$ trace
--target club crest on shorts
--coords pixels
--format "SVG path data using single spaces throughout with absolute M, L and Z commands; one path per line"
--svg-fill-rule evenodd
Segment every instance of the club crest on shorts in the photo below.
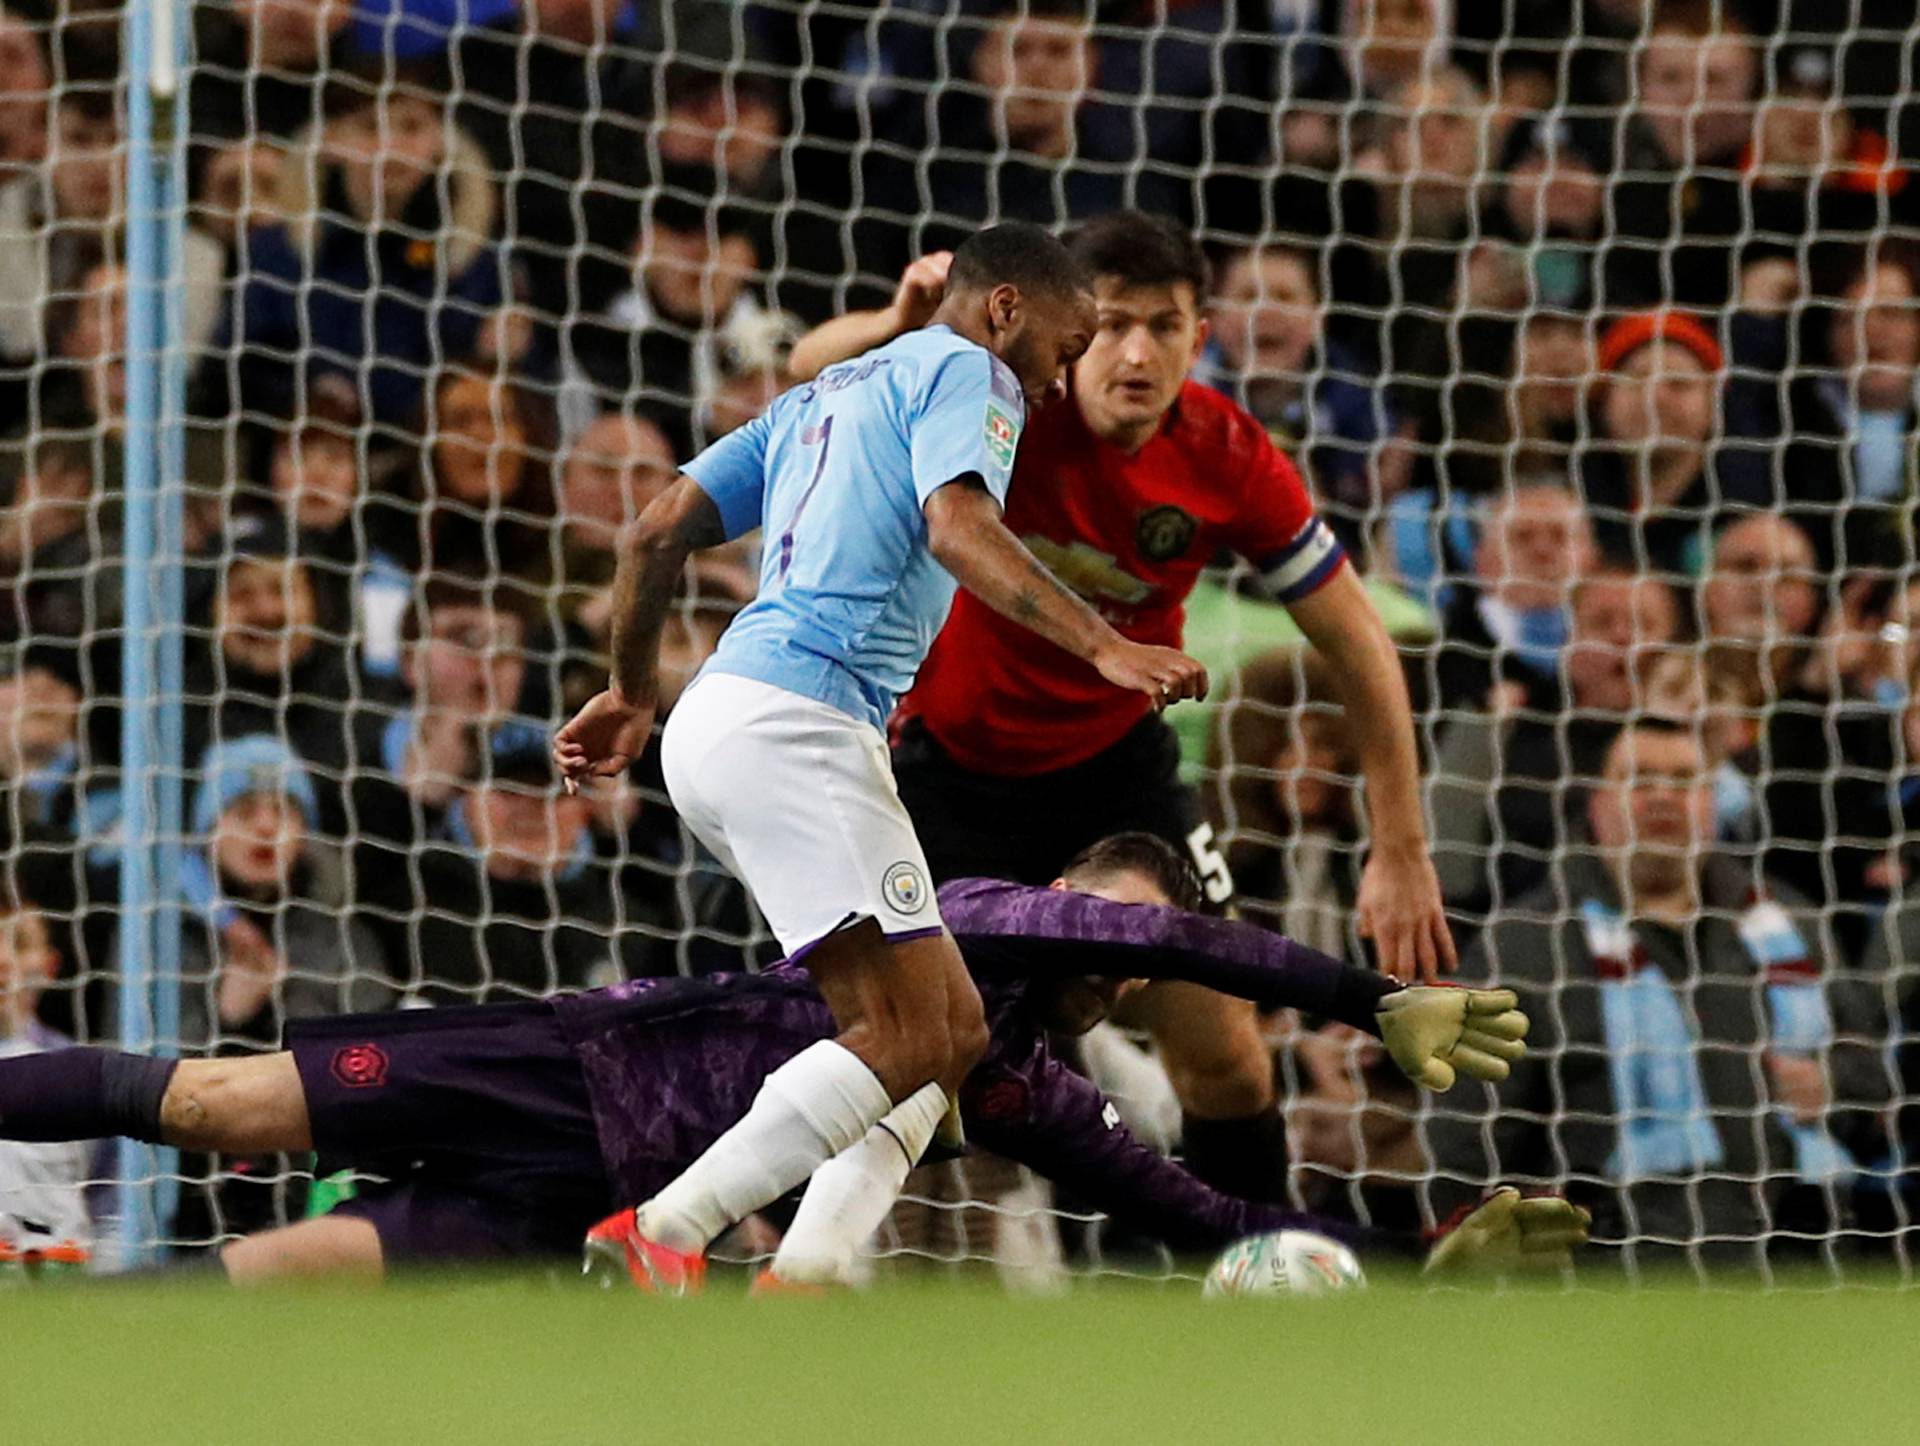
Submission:
M 1192 543 L 1197 529 L 1197 519 L 1180 507 L 1169 504 L 1153 507 L 1143 512 L 1137 521 L 1136 542 L 1142 557 L 1153 563 L 1165 562 L 1184 553 Z
M 330 1071 L 338 1083 L 349 1088 L 374 1088 L 385 1085 L 389 1066 L 389 1057 L 381 1046 L 371 1043 L 342 1046 L 333 1055 Z
M 883 888 L 885 896 L 894 909 L 900 913 L 909 915 L 917 913 L 925 906 L 929 892 L 927 881 L 918 865 L 904 860 L 890 866 L 883 877 Z

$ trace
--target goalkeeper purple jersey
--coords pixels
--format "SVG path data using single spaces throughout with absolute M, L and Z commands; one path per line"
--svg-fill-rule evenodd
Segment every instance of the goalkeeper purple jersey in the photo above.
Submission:
M 960 1104 L 970 1141 L 1031 1167 L 1099 1208 L 1143 1226 L 1176 1248 L 1208 1249 L 1251 1233 L 1294 1226 L 1330 1230 L 1329 1222 L 1220 1194 L 1132 1137 L 1105 1096 L 1055 1056 L 1029 995 L 1064 977 L 1175 978 L 1200 983 L 1268 1005 L 1288 1005 L 1378 1033 L 1373 1009 L 1394 984 L 1253 926 L 1153 906 L 1123 905 L 1080 894 L 974 879 L 953 882 L 940 890 L 940 908 L 983 994 L 991 1036 L 987 1054 L 963 1086 Z M 587 1083 L 608 1175 L 621 1199 L 649 1199 L 746 1111 L 764 1076 L 808 1045 L 837 1033 L 829 1012 L 799 958 L 758 974 L 640 980 L 553 1001 Z M 1348 1230 L 1349 1242 L 1378 1249 L 1385 1242 L 1368 1232 Z

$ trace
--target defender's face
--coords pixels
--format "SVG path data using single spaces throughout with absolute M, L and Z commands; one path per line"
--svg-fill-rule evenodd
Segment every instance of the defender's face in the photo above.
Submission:
M 1128 286 L 1115 277 L 1100 277 L 1095 282 L 1095 330 L 1090 344 L 1074 369 L 1075 397 L 1091 429 L 1107 439 L 1155 427 L 1176 399 L 1208 334 L 1193 287 L 1184 281 L 1160 286 Z

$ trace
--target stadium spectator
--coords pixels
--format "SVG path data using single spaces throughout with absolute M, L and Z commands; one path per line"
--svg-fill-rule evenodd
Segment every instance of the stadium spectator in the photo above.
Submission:
M 1608 227 L 1605 180 L 1611 167 L 1607 138 L 1592 121 L 1536 116 L 1523 119 L 1509 130 L 1484 230 L 1517 250 L 1526 285 L 1522 298 L 1528 306 L 1568 312 L 1588 307 L 1599 293 Z
M 46 290 L 42 249 L 46 242 L 45 168 L 52 89 L 51 72 L 41 40 L 21 15 L 0 6 L 0 263 L 0 335 L 0 431 L 10 431 L 25 416 L 33 366 L 43 346 L 41 316 Z
M 87 1184 L 106 1175 L 89 1143 L 26 1143 L 0 1140 L 0 1281 L 10 1265 L 25 1264 L 31 1252 L 36 1264 L 82 1265 L 91 1257 L 94 1229 Z M 39 1022 L 35 1011 L 43 992 L 56 976 L 60 964 L 52 926 L 37 902 L 22 894 L 9 878 L 0 888 L 0 1059 L 64 1048 L 73 1042 Z
M 293 415 L 271 434 L 266 466 L 268 484 L 275 504 L 290 526 L 299 529 L 306 544 L 323 546 L 340 561 L 351 560 L 359 548 L 353 525 L 363 495 L 364 479 L 358 439 L 363 419 L 356 390 L 343 374 L 325 373 L 316 378 Z
M 290 187 L 285 171 L 293 162 L 287 143 L 277 138 L 248 135 L 199 148 L 190 196 L 189 226 L 185 232 L 183 262 L 188 288 L 186 331 L 189 346 L 197 353 L 206 347 L 233 304 L 241 282 L 241 262 L 247 253 L 248 239 L 254 231 L 290 221 L 281 207 Z
M 237 0 L 230 6 L 197 5 L 193 11 L 195 55 L 202 62 L 191 72 L 190 111 L 194 135 L 231 135 L 237 122 L 250 124 L 266 135 L 290 137 L 316 119 L 324 77 L 355 58 L 351 35 L 353 6 L 340 0 Z
M 190 645 L 187 667 L 186 757 L 195 758 L 214 743 L 260 733 L 280 738 L 320 780 L 309 784 L 320 804 L 318 817 L 336 837 L 345 824 L 338 789 L 355 757 L 352 745 L 352 674 L 345 648 L 345 606 L 297 550 L 295 536 L 277 516 L 243 517 L 224 537 L 207 606 L 209 632 Z
M 452 94 L 457 125 L 478 142 L 502 188 L 504 213 L 516 264 L 526 272 L 526 300 L 542 317 L 557 318 L 579 305 L 594 306 L 620 286 L 624 267 L 608 264 L 608 254 L 624 252 L 633 232 L 635 202 L 648 182 L 649 147 L 638 118 L 646 109 L 644 86 L 623 76 L 622 50 L 642 7 L 606 4 L 603 0 L 487 0 L 442 50 L 451 49 L 459 81 Z
M 671 443 L 663 430 L 643 416 L 618 411 L 601 414 L 569 446 L 561 472 L 556 520 L 561 530 L 563 550 L 613 555 L 620 527 L 636 519 L 678 471 Z
M 554 509 L 552 467 L 555 450 L 555 424 L 548 398 L 505 377 L 484 375 L 456 364 L 436 372 L 425 395 L 415 434 L 421 439 L 411 498 L 383 509 L 384 544 L 412 572 L 496 573 L 506 581 L 538 584 L 549 570 L 548 540 Z
M 346 871 L 339 851 L 316 836 L 320 823 L 318 797 L 308 769 L 277 735 L 257 732 L 214 744 L 199 761 L 191 826 L 200 846 L 185 860 L 183 882 L 195 918 L 182 939 L 182 1040 L 188 1049 L 271 1048 L 288 1017 L 380 1009 L 393 999 L 379 944 L 367 925 L 346 908 Z
M 1640 676 L 1647 663 L 1676 640 L 1683 620 L 1674 592 L 1659 579 L 1604 566 L 1587 574 L 1573 592 L 1571 629 L 1554 676 L 1532 674 L 1523 687 L 1514 679 L 1494 686 L 1482 711 L 1456 714 L 1442 731 L 1431 790 L 1436 828 L 1435 858 L 1450 905 L 1471 915 L 1492 910 L 1496 919 L 1556 869 L 1577 832 L 1578 817 L 1620 723 L 1644 704 Z
M 920 219 L 867 227 L 874 242 L 862 254 L 863 269 L 893 276 L 914 256 L 952 247 L 969 233 L 994 222 L 1020 220 L 1056 228 L 1128 207 L 1182 218 L 1191 212 L 1190 187 L 1159 166 L 1146 165 L 1133 124 L 1105 119 L 1094 94 L 1102 84 L 1089 0 L 991 0 L 977 15 L 977 40 L 964 62 L 967 84 L 944 86 L 931 103 L 930 156 L 923 164 L 873 157 L 866 181 L 867 195 L 901 198 L 889 208 Z
M 703 404 L 696 419 L 697 434 L 706 441 L 718 439 L 762 414 L 778 394 L 793 383 L 788 359 L 803 330 L 797 318 L 785 311 L 757 311 L 737 317 L 722 336 L 716 390 Z
M 425 376 L 435 359 L 468 355 L 483 321 L 505 299 L 505 258 L 494 242 L 501 209 L 500 193 L 477 144 L 450 124 L 431 78 L 403 72 L 390 81 L 377 71 L 329 76 L 325 124 L 303 142 L 319 151 L 311 163 L 303 156 L 285 170 L 286 193 L 277 199 L 287 224 L 259 229 L 248 237 L 244 283 L 215 343 L 220 353 L 201 370 L 202 409 L 219 416 L 236 404 L 249 412 L 285 415 L 316 367 L 353 372 L 376 425 L 405 429 L 415 418 Z
M 1735 370 L 1726 394 L 1728 430 L 1759 445 L 1735 452 L 1729 462 L 1772 492 L 1777 474 L 1792 502 L 1791 513 L 1810 535 L 1823 562 L 1849 568 L 1910 566 L 1916 489 L 1916 430 L 1920 428 L 1920 294 L 1910 253 L 1891 244 L 1827 255 L 1810 298 L 1800 264 L 1787 257 L 1761 258 L 1743 269 L 1741 307 L 1730 328 Z
M 556 789 L 545 728 L 511 721 L 492 730 L 477 775 L 455 800 L 448 814 L 449 842 L 426 849 L 418 860 L 419 894 L 406 922 L 411 970 L 405 984 L 411 1001 L 427 1003 L 473 1003 L 548 995 L 559 990 L 598 986 L 649 972 L 651 940 L 637 927 L 644 922 L 655 936 L 662 932 L 636 901 L 617 891 L 610 870 L 596 858 L 589 830 L 592 800 Z
M 1590 366 L 1586 324 L 1580 318 L 1545 309 L 1528 311 L 1502 344 L 1513 360 L 1461 378 L 1453 389 L 1450 426 L 1413 467 L 1409 489 L 1389 505 L 1395 564 L 1404 581 L 1422 593 L 1466 566 L 1472 530 L 1462 508 L 1516 486 L 1574 484 L 1574 447 L 1580 428 L 1582 382 Z M 1431 536 L 1437 521 L 1441 536 Z
M 1393 1066 L 1377 1038 L 1339 1022 L 1307 1029 L 1292 1010 L 1273 1019 L 1268 1031 L 1280 1048 L 1280 1061 L 1289 1083 L 1285 1110 L 1292 1182 L 1307 1207 L 1335 1219 L 1360 1220 L 1380 1228 L 1418 1229 L 1418 1205 L 1406 1182 L 1427 1168 L 1419 1130 L 1418 1090 Z
M 1571 600 L 1581 581 L 1598 561 L 1591 527 L 1578 497 L 1561 485 L 1547 482 L 1516 485 L 1486 504 L 1474 552 L 1471 578 L 1452 588 L 1433 662 L 1435 704 L 1444 710 L 1484 705 L 1495 683 L 1513 683 L 1526 695 L 1556 679 L 1571 620 Z
M 1644 720 L 1622 729 L 1606 753 L 1605 786 L 1588 794 L 1585 811 L 1590 844 L 1567 855 L 1562 874 L 1495 920 L 1469 953 L 1462 975 L 1516 989 L 1533 1024 L 1528 1055 L 1477 1109 L 1451 1098 L 1430 1111 L 1425 1125 L 1437 1175 L 1429 1184 L 1431 1206 L 1441 1216 L 1497 1181 L 1559 1186 L 1594 1215 L 1593 1236 L 1632 1268 L 1684 1251 L 1700 1264 L 1757 1265 L 1793 1178 L 1822 1184 L 1851 1176 L 1854 1158 L 1875 1158 L 1884 1144 L 1878 1114 L 1890 1093 L 1877 1039 L 1885 1024 L 1870 987 L 1833 967 L 1817 912 L 1794 891 L 1770 881 L 1757 892 L 1750 867 L 1715 850 L 1711 775 L 1698 737 L 1681 725 Z
M 1339 162 L 1342 141 L 1339 107 L 1381 103 L 1403 86 L 1426 77 L 1451 61 L 1453 7 L 1444 0 L 1340 0 L 1340 4 L 1318 6 L 1320 14 L 1283 53 L 1282 96 L 1295 103 L 1283 124 L 1284 158 L 1288 164 L 1330 170 Z M 1274 6 L 1278 24 L 1282 7 Z
M 662 109 L 649 127 L 652 143 L 664 165 L 704 169 L 726 178 L 729 193 L 741 199 L 772 204 L 780 200 L 775 164 L 787 129 L 776 89 L 762 77 L 747 73 L 729 75 L 692 62 L 668 66 L 661 81 Z
M 398 680 L 404 690 L 405 706 L 384 718 L 371 711 L 356 721 L 357 754 L 369 764 L 351 780 L 357 846 L 365 851 L 357 871 L 371 898 L 403 905 L 392 893 L 405 884 L 406 855 L 429 838 L 444 836 L 446 811 L 478 768 L 483 740 L 489 729 L 518 715 L 530 672 L 527 646 L 531 630 L 519 589 L 489 586 L 486 579 L 445 575 L 423 577 L 401 615 Z
M 7 672 L 0 680 L 0 838 L 10 843 L 37 829 L 52 830 L 71 838 L 77 822 L 81 759 L 80 736 L 81 689 L 71 653 L 31 644 L 6 659 Z
M 342 372 L 318 371 L 293 415 L 259 431 L 252 472 L 265 478 L 265 489 L 242 483 L 231 500 L 236 517 L 262 513 L 278 519 L 293 535 L 292 546 L 310 569 L 322 596 L 335 603 L 341 631 L 351 631 L 360 670 L 377 685 L 393 678 L 398 669 L 400 620 L 414 586 L 404 558 L 419 517 L 416 510 L 399 519 L 388 484 L 403 455 L 372 449 L 356 385 Z
M 1235 704 L 1224 714 L 1208 759 L 1224 784 L 1213 809 L 1220 844 L 1237 885 L 1241 915 L 1328 954 L 1364 966 L 1366 958 L 1349 926 L 1358 891 L 1363 850 L 1357 795 L 1358 758 L 1347 722 L 1333 705 L 1334 689 L 1317 654 L 1286 648 L 1269 652 L 1242 666 L 1227 689 Z
M 1208 342 L 1197 375 L 1250 411 L 1301 468 L 1323 510 L 1348 548 L 1359 551 L 1372 498 L 1371 455 L 1374 444 L 1393 428 L 1393 418 L 1361 357 L 1322 328 L 1319 262 L 1310 251 L 1283 245 L 1237 249 L 1222 263 L 1212 299 Z
M 1335 300 L 1350 321 L 1352 345 L 1365 354 L 1378 357 L 1400 425 L 1399 436 L 1433 442 L 1447 433 L 1446 399 L 1453 379 L 1488 349 L 1477 337 L 1486 324 L 1469 313 L 1518 309 L 1509 299 L 1483 298 L 1469 289 L 1483 281 L 1467 263 L 1469 239 L 1475 226 L 1475 190 L 1483 175 L 1490 119 L 1484 96 L 1467 73 L 1448 65 L 1396 88 L 1382 117 L 1381 139 L 1354 159 L 1355 173 L 1340 189 L 1341 243 L 1331 261 Z M 1405 476 L 1382 466 L 1377 486 L 1389 497 L 1405 487 Z
M 636 406 L 666 431 L 680 456 L 692 455 L 695 419 L 718 391 L 718 338 L 734 325 L 764 309 L 755 289 L 761 270 L 751 220 L 740 207 L 718 202 L 719 182 L 709 171 L 674 169 L 648 199 L 634 248 L 631 286 L 596 315 L 568 317 L 562 339 L 563 389 L 560 402 L 562 436 L 571 439 L 602 409 Z
M 388 1008 L 394 997 L 378 942 L 370 928 L 349 909 L 342 855 L 314 835 L 320 823 L 316 791 L 306 768 L 276 735 L 262 732 L 217 743 L 201 758 L 190 818 L 194 840 L 181 866 L 188 911 L 180 939 L 180 1034 L 177 1047 L 187 1054 L 247 1053 L 274 1048 L 288 1019 Z M 286 1162 L 274 1157 L 209 1157 L 189 1154 L 181 1162 L 187 1181 L 172 1228 L 178 1238 L 202 1242 L 285 1218 Z
M 1759 48 L 1751 28 L 1737 9 L 1709 0 L 1659 0 L 1652 10 L 1637 58 L 1634 103 L 1618 138 L 1621 163 L 1607 196 L 1612 239 L 1607 258 L 1604 302 L 1611 308 L 1674 305 L 1706 311 L 1718 310 L 1735 293 L 1738 238 L 1748 223 L 1742 200 L 1741 158 L 1752 136 L 1754 102 L 1760 73 Z
M 1728 449 L 1716 445 L 1717 412 L 1723 352 L 1708 328 L 1681 312 L 1634 313 L 1613 323 L 1599 338 L 1593 365 L 1593 438 L 1577 456 L 1577 473 L 1601 548 L 1613 559 L 1674 577 L 1697 575 L 1705 563 L 1715 522 L 1731 506 L 1765 507 L 1773 498 L 1772 485 L 1729 463 Z
M 88 519 L 95 503 L 92 450 L 83 440 L 55 435 L 17 441 L 4 456 L 4 512 L 0 514 L 0 574 L 12 605 L 0 612 L 0 626 L 11 640 L 76 647 L 87 629 L 109 624 L 118 614 L 122 594 L 118 577 L 102 576 L 114 569 L 89 567 L 95 555 Z M 104 520 L 112 525 L 118 519 L 110 513 Z
M 1910 174 L 1882 136 L 1861 123 L 1836 92 L 1838 76 L 1833 50 L 1818 44 L 1788 44 L 1767 50 L 1769 82 L 1757 111 L 1752 140 L 1740 161 L 1747 182 L 1754 238 L 1763 245 L 1797 250 L 1803 240 L 1850 239 L 1869 234 L 1880 221 L 1884 206 L 1908 187 Z
M 46 50 L 26 15 L 14 7 L 0 6 L 0 97 L 0 170 L 9 185 L 44 157 L 47 147 L 48 102 L 52 92 L 52 77 Z
M 1887 778 L 1894 772 L 1899 716 L 1837 674 L 1822 643 L 1825 583 L 1812 543 L 1794 522 L 1761 513 L 1732 524 L 1718 537 L 1711 569 L 1700 589 L 1700 611 L 1710 655 L 1735 674 L 1751 679 L 1747 686 L 1765 709 L 1765 722 L 1752 765 L 1762 806 L 1764 858 L 1768 872 L 1832 911 L 1831 926 L 1844 945 L 1864 945 L 1868 906 L 1879 891 L 1871 881 L 1896 821 L 1887 804 Z

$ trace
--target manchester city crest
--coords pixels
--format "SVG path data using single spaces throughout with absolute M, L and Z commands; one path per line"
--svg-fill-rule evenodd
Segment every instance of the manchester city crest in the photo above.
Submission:
M 923 872 L 915 863 L 903 860 L 889 867 L 883 879 L 883 890 L 888 901 L 899 913 L 912 915 L 920 911 L 925 905 L 929 891 Z
M 1147 561 L 1158 563 L 1167 561 L 1184 553 L 1192 542 L 1197 528 L 1196 518 L 1178 506 L 1167 504 L 1148 509 L 1139 516 L 1136 537 L 1139 552 Z

